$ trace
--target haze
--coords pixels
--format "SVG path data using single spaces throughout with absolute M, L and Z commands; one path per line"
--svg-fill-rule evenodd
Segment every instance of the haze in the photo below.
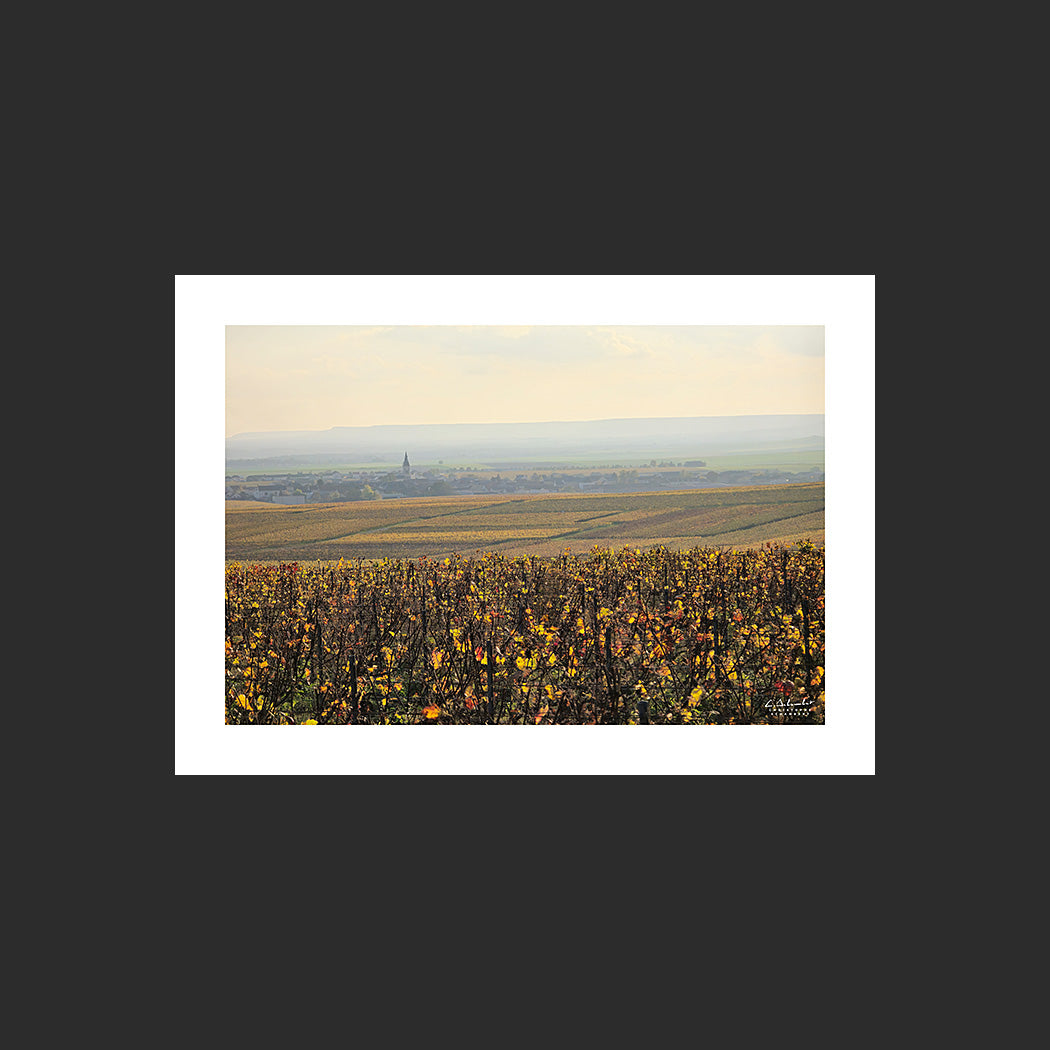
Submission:
M 731 326 L 626 325 L 432 326 L 226 325 L 225 436 L 261 431 L 316 431 L 331 428 L 398 424 L 503 423 L 748 415 L 824 414 L 825 344 L 823 325 Z

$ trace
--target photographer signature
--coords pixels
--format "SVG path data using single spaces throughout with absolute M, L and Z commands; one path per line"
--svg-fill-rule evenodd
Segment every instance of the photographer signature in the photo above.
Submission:
M 764 706 L 768 708 L 770 707 L 786 709 L 796 707 L 805 707 L 809 706 L 809 702 L 802 700 L 798 701 L 788 700 L 782 697 L 778 698 L 771 698 L 765 702 Z

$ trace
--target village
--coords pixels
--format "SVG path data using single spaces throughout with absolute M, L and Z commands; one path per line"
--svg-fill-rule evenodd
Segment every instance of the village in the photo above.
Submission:
M 227 474 L 225 481 L 225 500 L 255 501 L 292 505 L 417 497 L 563 493 L 623 493 L 731 486 L 824 481 L 824 470 L 813 470 L 802 473 L 757 469 L 718 471 L 706 469 L 704 461 L 650 461 L 648 468 L 618 466 L 595 470 L 579 468 L 527 473 L 468 467 L 450 470 L 412 468 L 407 451 L 401 469 L 344 471 L 336 470 L 274 472 L 265 474 Z

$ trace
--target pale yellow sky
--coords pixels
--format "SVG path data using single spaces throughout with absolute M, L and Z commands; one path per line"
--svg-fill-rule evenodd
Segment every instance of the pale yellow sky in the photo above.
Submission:
M 476 325 L 225 325 L 225 434 L 277 430 L 323 430 L 335 426 L 477 422 L 517 422 L 715 415 L 821 413 L 825 412 L 825 331 L 823 326 L 538 325 L 498 326 Z

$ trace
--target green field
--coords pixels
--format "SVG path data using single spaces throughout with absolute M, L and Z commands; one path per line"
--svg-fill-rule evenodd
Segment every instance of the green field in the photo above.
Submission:
M 824 483 L 808 483 L 663 492 L 619 494 L 431 497 L 347 503 L 291 506 L 236 502 L 226 503 L 226 561 L 331 561 L 361 559 L 437 557 L 481 551 L 549 557 L 569 552 L 586 553 L 595 547 L 648 549 L 657 545 L 684 551 L 699 546 L 754 548 L 770 542 L 793 543 L 804 539 L 824 543 Z
M 719 471 L 734 470 L 759 469 L 785 471 L 795 473 L 816 470 L 824 470 L 826 453 L 822 450 L 785 450 L 773 455 L 766 452 L 740 453 L 724 455 L 710 455 L 705 457 L 706 469 Z
M 680 451 L 656 449 L 643 456 L 628 456 L 613 450 L 560 456 L 542 455 L 522 455 L 491 462 L 453 458 L 444 460 L 412 459 L 413 469 L 444 474 L 453 474 L 469 470 L 484 476 L 511 471 L 586 473 L 596 470 L 629 469 L 646 470 L 652 461 L 677 465 L 689 460 L 702 459 L 706 466 L 687 470 L 713 470 L 761 469 L 800 472 L 824 469 L 825 450 L 787 449 L 736 451 L 723 454 L 709 453 L 683 456 Z M 226 472 L 245 477 L 293 472 L 317 473 L 334 470 L 346 472 L 400 472 L 402 463 L 401 459 L 386 461 L 334 461 L 320 465 L 316 463 L 300 464 L 281 459 L 254 468 L 241 465 Z

